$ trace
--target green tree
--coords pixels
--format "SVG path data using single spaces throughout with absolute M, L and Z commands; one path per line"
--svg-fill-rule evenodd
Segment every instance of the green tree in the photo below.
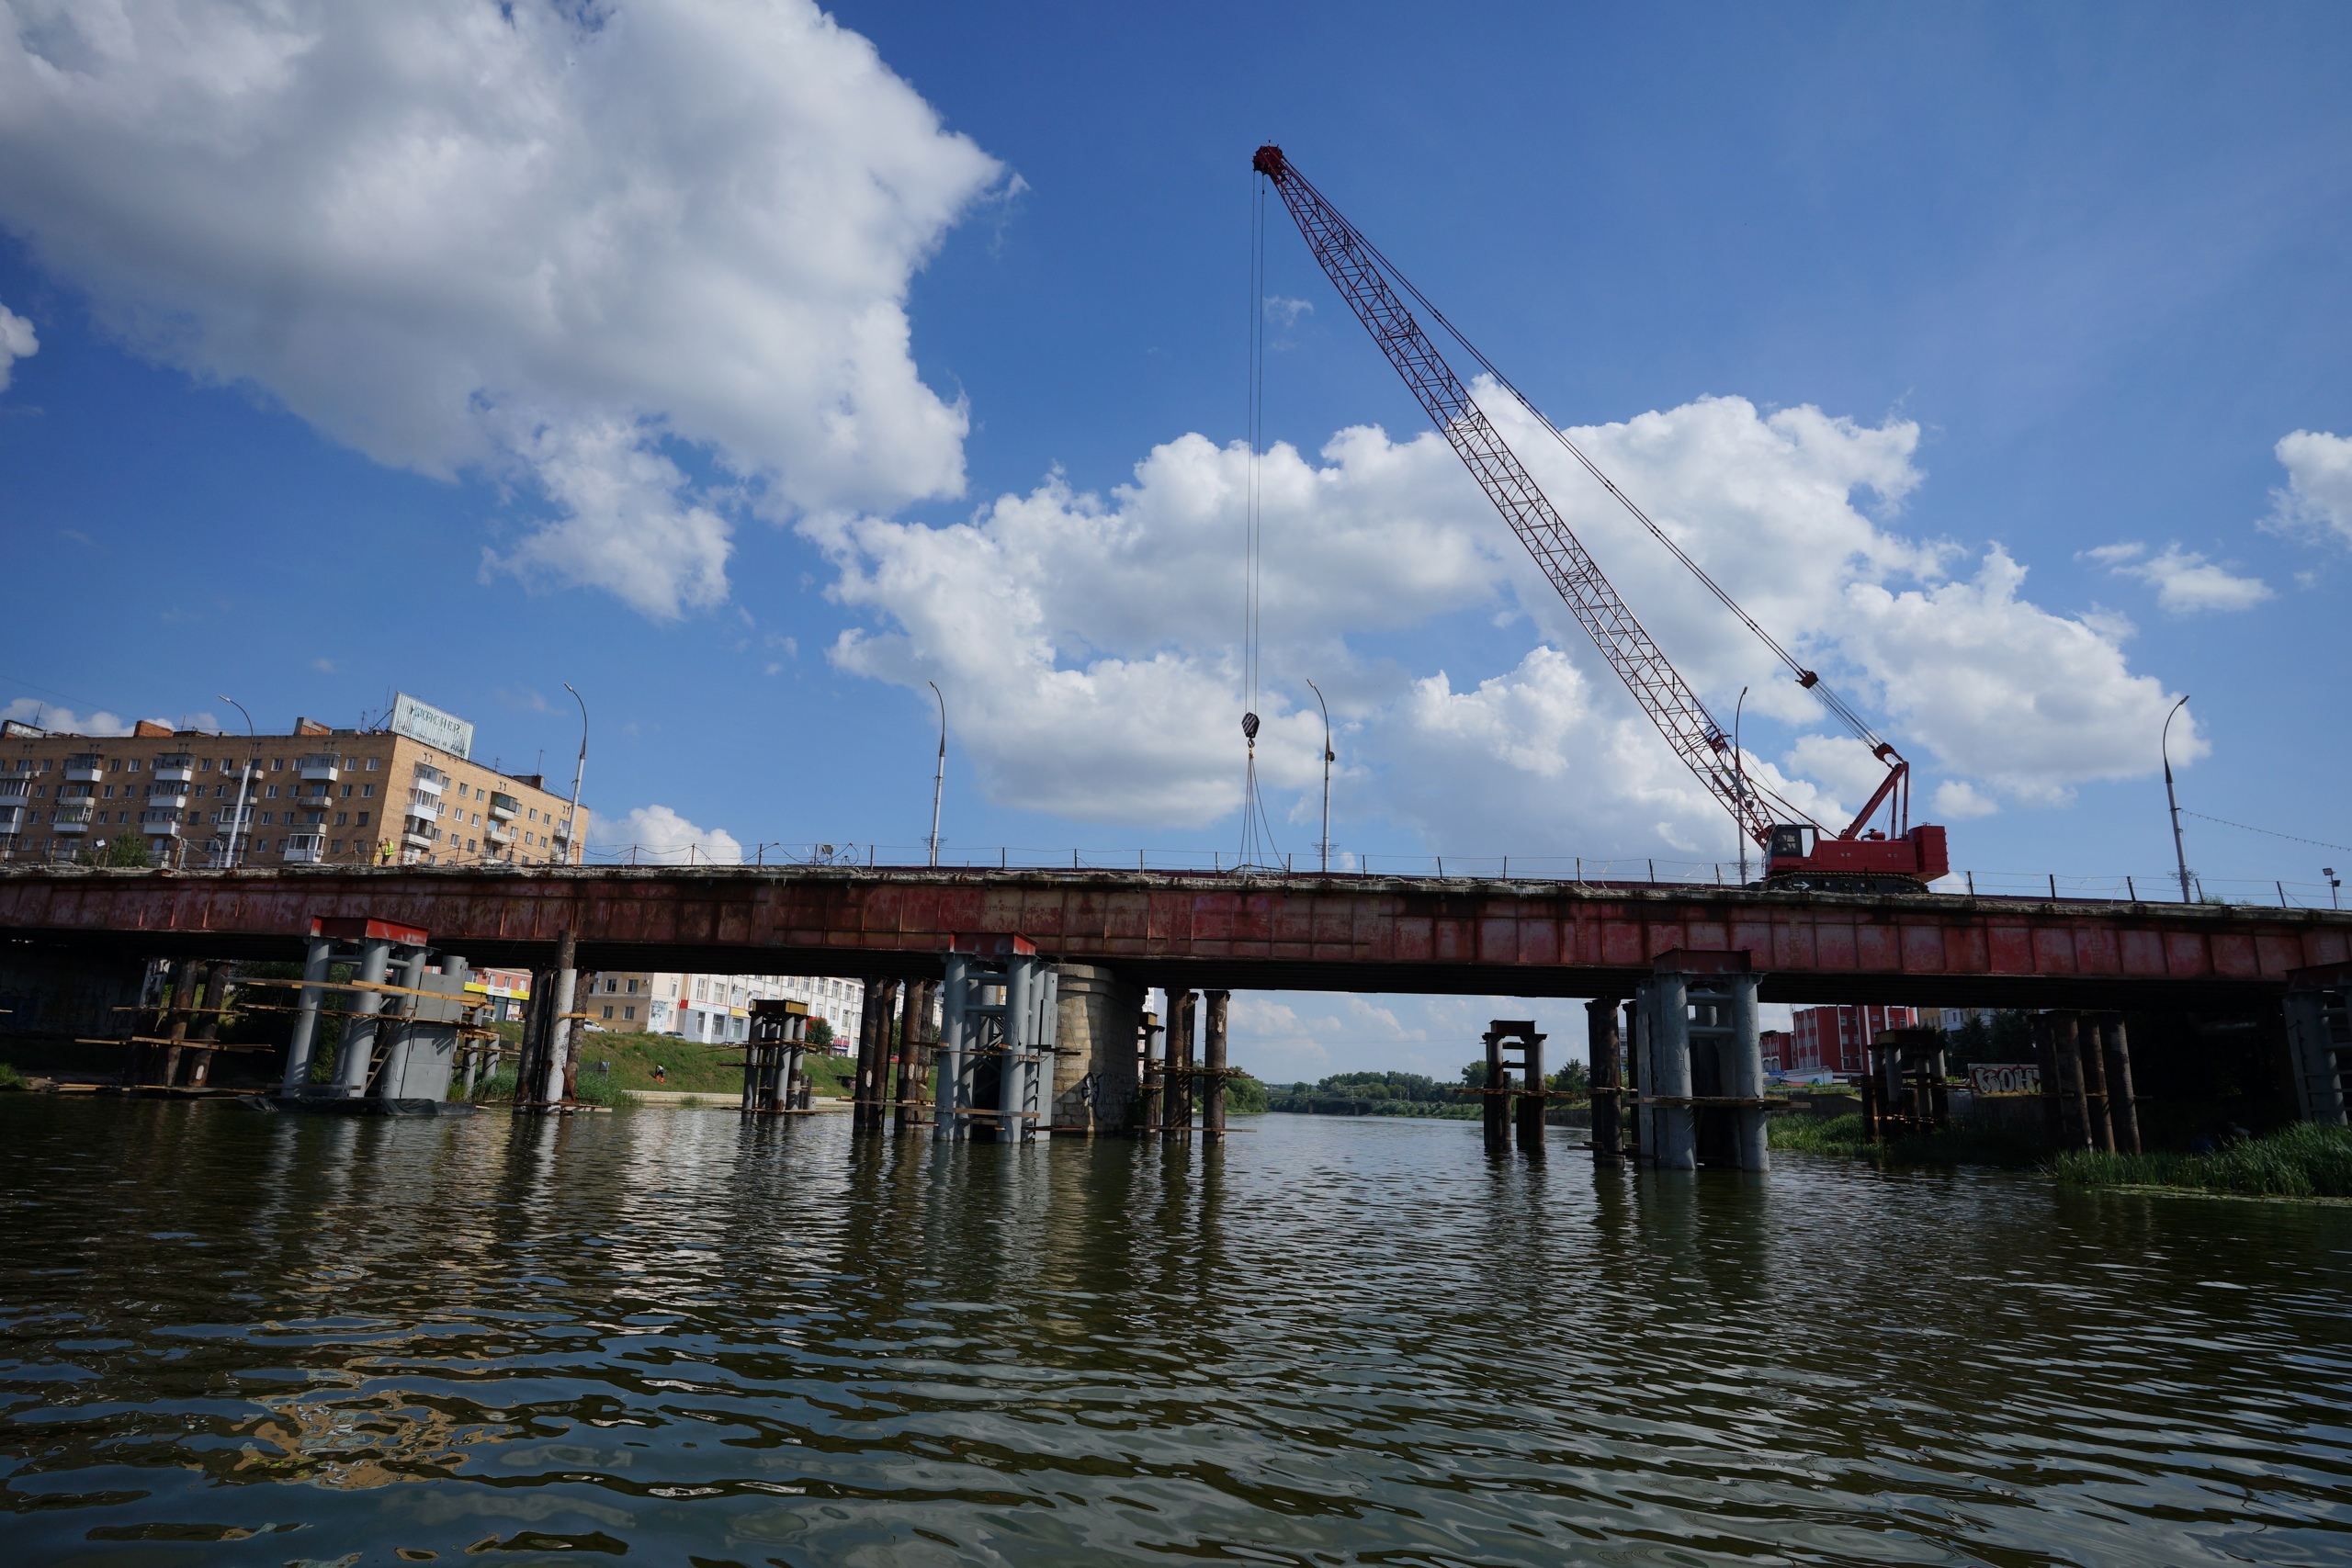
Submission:
M 822 1017 L 811 1018 L 805 1036 L 810 1045 L 821 1050 L 831 1045 L 835 1036 L 830 1022 Z
M 1482 1089 L 1486 1086 L 1487 1068 L 1483 1057 L 1466 1065 L 1462 1068 L 1461 1077 L 1463 1084 L 1468 1087 Z
M 1549 1077 L 1546 1083 L 1549 1089 L 1581 1096 L 1589 1094 L 1590 1086 L 1589 1071 L 1586 1063 L 1571 1061 Z
M 144 838 L 133 835 L 122 835 L 114 839 L 108 846 L 105 863 L 115 867 L 145 868 L 153 866 L 153 863 Z

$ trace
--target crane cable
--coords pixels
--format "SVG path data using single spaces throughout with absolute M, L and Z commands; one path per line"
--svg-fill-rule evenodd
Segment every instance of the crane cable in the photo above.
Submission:
M 1263 303 L 1266 216 L 1266 180 L 1253 173 L 1248 415 L 1248 456 L 1245 508 L 1243 667 L 1244 704 L 1242 728 L 1247 747 L 1241 848 L 1237 870 L 1274 866 L 1277 854 L 1256 774 L 1255 746 L 1261 725 L 1259 713 L 1263 519 L 1261 466 L 1264 418 L 1265 310 Z
M 1766 630 L 1580 448 L 1520 390 L 1365 235 L 1327 201 L 1326 205 L 1380 268 L 1406 292 L 1504 389 L 1640 523 L 1797 677 L 1798 683 L 1813 691 L 1825 705 L 1876 751 L 1886 744 L 1849 704 Z M 1294 167 L 1287 175 L 1315 189 Z

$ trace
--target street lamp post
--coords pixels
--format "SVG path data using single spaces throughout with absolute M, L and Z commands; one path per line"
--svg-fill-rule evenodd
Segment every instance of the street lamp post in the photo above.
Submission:
M 941 811 L 944 790 L 944 775 L 947 737 L 947 723 L 943 694 L 934 682 L 926 682 L 933 688 L 940 708 L 940 733 L 935 768 L 933 814 L 929 844 L 929 864 L 935 869 L 939 863 Z
M 1331 765 L 1335 760 L 1327 703 L 1318 687 L 1309 679 L 1307 682 L 1317 697 L 1322 713 L 1325 734 L 1325 743 L 1323 750 L 1323 774 L 1322 832 L 1320 849 L 1320 867 L 1323 874 L 1329 874 Z
M 239 790 L 232 815 L 224 869 L 234 869 L 238 862 L 245 815 L 248 786 L 257 757 L 253 754 L 257 749 L 257 734 L 249 712 L 242 704 L 220 694 L 219 699 L 236 708 L 246 719 L 249 734 L 248 757 L 240 773 Z
M 2323 875 L 2326 878 L 2331 890 L 2331 905 L 2333 908 L 2341 909 L 2340 892 L 2341 882 L 2334 867 L 2323 867 Z
M 2186 865 L 2179 809 L 2168 757 L 2168 734 L 2170 722 L 2190 698 L 2185 694 L 2168 713 L 2160 739 L 2160 750 L 2170 813 L 2172 833 L 2175 840 L 2177 871 L 2183 903 L 2193 902 L 2190 874 Z
M 583 699 L 568 681 L 563 687 L 575 697 L 582 715 L 582 734 L 575 769 L 575 778 L 567 829 L 567 864 L 582 863 L 581 829 L 578 819 L 588 739 L 588 716 Z

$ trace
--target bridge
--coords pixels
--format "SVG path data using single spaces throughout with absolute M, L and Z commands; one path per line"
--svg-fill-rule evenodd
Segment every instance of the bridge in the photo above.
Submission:
M 417 928 L 477 965 L 546 968 L 568 931 L 582 968 L 826 975 L 878 979 L 934 978 L 956 933 L 1018 933 L 1056 961 L 1106 967 L 1132 985 L 1182 987 L 1624 998 L 1673 951 L 1746 952 L 1768 1001 L 1973 1007 L 2267 1010 L 2278 1006 L 2291 971 L 2352 962 L 2352 912 L 2083 899 L 1786 893 L 1708 886 L 1386 876 L 848 867 L 306 868 L 162 872 L 41 865 L 0 867 L 0 936 L 81 954 L 300 960 L 313 917 L 372 918 Z

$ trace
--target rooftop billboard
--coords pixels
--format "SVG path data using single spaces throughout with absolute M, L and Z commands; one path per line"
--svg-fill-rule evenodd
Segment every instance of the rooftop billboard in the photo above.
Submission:
M 398 693 L 387 726 L 391 731 L 414 739 L 462 759 L 469 759 L 474 733 L 473 725 L 403 694 Z

